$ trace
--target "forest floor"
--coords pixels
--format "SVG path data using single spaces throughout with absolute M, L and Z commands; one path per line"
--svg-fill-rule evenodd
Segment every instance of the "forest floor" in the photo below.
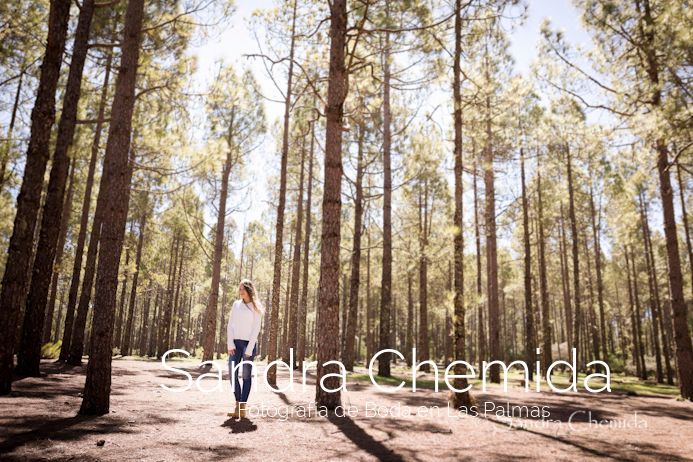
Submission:
M 616 388 L 610 393 L 580 393 L 526 392 L 514 378 L 506 394 L 499 385 L 490 385 L 485 393 L 477 382 L 472 387 L 477 412 L 461 413 L 447 407 L 447 390 L 434 392 L 429 385 L 412 393 L 410 383 L 395 393 L 382 392 L 370 383 L 362 368 L 349 378 L 342 396 L 343 414 L 323 416 L 310 404 L 314 398 L 315 376 L 309 374 L 303 391 L 300 372 L 294 376 L 294 390 L 277 394 L 266 387 L 261 366 L 250 396 L 248 418 L 239 420 L 227 417 L 233 401 L 224 360 L 215 361 L 223 371 L 223 382 L 206 376 L 201 382 L 207 390 L 221 384 L 221 390 L 205 393 L 195 388 L 176 393 L 162 389 L 161 384 L 174 388 L 185 387 L 187 379 L 179 373 L 165 370 L 160 361 L 125 358 L 114 360 L 110 414 L 99 417 L 77 416 L 87 367 L 64 367 L 45 359 L 42 364 L 43 377 L 15 380 L 11 397 L 0 397 L 0 460 L 131 460 L 174 461 L 242 459 L 246 461 L 261 460 L 485 460 L 530 459 L 577 460 L 599 458 L 622 460 L 693 460 L 693 405 L 668 394 L 632 392 Z M 198 361 L 169 362 L 173 367 L 186 369 L 194 378 L 199 376 Z M 287 371 L 279 369 L 278 380 L 280 386 L 289 384 Z

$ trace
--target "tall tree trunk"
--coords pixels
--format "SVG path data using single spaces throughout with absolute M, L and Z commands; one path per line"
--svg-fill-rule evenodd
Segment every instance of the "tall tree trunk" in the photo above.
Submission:
M 125 266 L 123 270 L 123 279 L 121 289 L 121 293 L 117 313 L 117 317 L 115 325 L 115 331 L 113 341 L 113 346 L 120 348 L 122 332 L 123 320 L 125 313 L 125 307 L 126 293 L 128 278 L 128 273 L 130 262 L 130 247 L 128 246 L 125 253 Z M 133 233 L 133 223 L 131 220 L 130 229 L 128 233 L 131 237 Z
M 322 217 L 319 298 L 317 325 L 317 354 L 316 399 L 317 405 L 332 409 L 340 405 L 340 391 L 329 392 L 325 389 L 336 390 L 341 384 L 337 376 L 338 368 L 334 363 L 325 365 L 326 362 L 334 360 L 339 353 L 339 293 L 341 217 L 342 142 L 344 103 L 347 92 L 347 71 L 345 63 L 345 52 L 347 28 L 347 0 L 332 0 L 330 7 L 330 57 L 327 104 L 326 109 L 326 136 Z M 323 377 L 327 374 L 334 374 L 328 377 Z
M 132 117 L 133 113 L 144 5 L 144 0 L 129 0 L 125 18 L 121 59 L 115 89 L 108 140 L 105 153 L 102 186 L 108 193 L 99 250 L 99 259 L 94 300 L 94 312 L 91 341 L 83 399 L 79 413 L 90 415 L 108 414 L 110 405 L 112 338 L 119 264 L 128 212 L 132 171 L 132 161 L 129 157 Z
M 297 350 L 297 324 L 299 305 L 299 286 L 300 280 L 302 236 L 303 226 L 303 199 L 304 177 L 305 153 L 305 135 L 302 142 L 299 182 L 299 188 L 297 202 L 298 207 L 295 228 L 295 238 L 292 263 L 291 298 L 291 304 L 289 322 L 288 343 L 288 347 Z M 294 363 L 291 367 L 296 367 L 297 361 L 296 355 L 294 353 Z M 287 359 L 290 358 L 287 351 Z
M 278 358 L 277 346 L 277 339 L 279 332 L 279 304 L 282 266 L 284 218 L 286 198 L 287 165 L 288 159 L 291 102 L 292 94 L 295 41 L 296 36 L 295 31 L 297 0 L 294 0 L 292 18 L 292 29 L 288 65 L 287 88 L 285 95 L 280 178 L 280 188 L 277 209 L 277 219 L 275 233 L 275 242 L 273 276 L 270 324 L 270 344 L 268 354 L 268 363 Z M 267 380 L 269 384 L 276 385 L 276 367 L 270 369 L 267 374 Z
M 474 164 L 473 181 L 474 213 L 475 239 L 476 253 L 475 257 L 476 261 L 476 293 L 478 341 L 478 357 L 479 369 L 482 370 L 482 362 L 487 358 L 486 347 L 486 340 L 487 338 L 484 319 L 484 303 L 482 300 L 482 286 L 481 245 L 478 206 L 479 201 L 478 194 L 478 180 L 477 157 L 475 142 L 476 141 L 472 140 Z
M 145 209 L 140 216 L 139 227 L 139 233 L 136 250 L 135 265 L 131 286 L 127 322 L 125 330 L 125 335 L 122 342 L 121 354 L 124 356 L 130 355 L 130 346 L 132 339 L 132 332 L 134 321 L 135 308 L 139 275 L 144 239 L 144 235 L 147 219 L 146 204 Z
M 489 356 L 492 361 L 501 359 L 500 342 L 500 324 L 498 276 L 495 198 L 495 185 L 493 160 L 494 156 L 492 140 L 490 96 L 486 95 L 486 144 L 484 152 L 485 211 L 484 215 L 486 236 L 487 290 L 489 325 Z M 500 383 L 500 368 L 498 364 L 494 364 L 490 369 L 490 381 L 494 383 Z
M 582 315 L 580 305 L 580 280 L 579 265 L 578 238 L 574 193 L 572 165 L 570 147 L 566 144 L 565 149 L 566 155 L 569 198 L 569 214 L 572 246 L 573 288 L 574 304 L 573 308 L 574 322 L 572 332 L 573 336 L 572 341 L 573 347 L 578 349 L 578 367 L 581 368 L 584 364 L 584 359 L 579 355 L 580 335 L 580 330 L 582 323 Z
M 221 186 L 217 216 L 217 221 L 215 231 L 215 237 L 212 261 L 212 276 L 210 289 L 210 293 L 204 319 L 202 339 L 203 353 L 203 361 L 208 361 L 213 359 L 215 348 L 215 341 L 217 326 L 219 287 L 220 283 L 221 263 L 223 256 L 224 231 L 225 227 L 226 207 L 229 185 L 228 185 L 230 173 L 234 163 L 234 153 L 231 143 L 229 143 L 226 158 L 222 167 Z M 169 332 L 166 330 L 164 339 L 159 339 L 160 345 L 168 339 Z M 170 304 L 167 310 L 170 319 Z M 229 129 L 229 133 L 233 132 Z
M 346 332 L 345 353 L 343 360 L 347 370 L 353 371 L 354 365 L 354 352 L 358 310 L 360 279 L 361 247 L 361 238 L 363 231 L 363 187 L 364 165 L 363 157 L 364 149 L 365 127 L 362 122 L 358 126 L 356 179 L 355 184 L 354 223 L 353 242 L 351 258 L 351 271 L 349 289 L 349 310 L 348 323 Z
M 70 352 L 75 321 L 75 309 L 77 302 L 84 249 L 88 227 L 91 199 L 95 173 L 104 121 L 112 63 L 112 52 L 108 52 L 98 109 L 97 121 L 95 127 L 83 199 L 80 221 L 80 225 L 75 252 L 65 318 L 65 323 L 59 360 L 67 362 Z M 86 319 L 86 310 L 81 325 L 81 335 L 83 339 L 84 323 Z M 95 219 L 92 229 L 99 228 Z M 81 346 L 78 357 L 81 363 Z M 98 238 L 93 244 L 98 244 Z M 90 240 L 90 249 L 92 244 Z
M 523 221 L 524 264 L 524 278 L 525 324 L 525 360 L 528 365 L 534 364 L 536 355 L 535 353 L 534 314 L 532 299 L 531 270 L 531 251 L 529 229 L 529 215 L 528 211 L 529 207 L 527 198 L 524 161 L 524 148 L 520 147 L 520 163 L 521 179 L 522 199 Z M 533 367 L 528 367 L 528 379 L 530 382 L 533 378 Z
M 56 251 L 55 262 L 53 270 L 52 278 L 42 336 L 42 343 L 50 342 L 52 335 L 53 319 L 57 295 L 57 288 L 60 277 L 60 271 L 68 227 L 72 212 L 72 204 L 74 195 L 75 167 L 76 162 L 72 161 L 69 181 L 66 196 L 63 205 L 62 216 Z M 59 323 L 55 328 L 59 330 Z
M 647 380 L 647 371 L 644 358 L 645 352 L 643 341 L 641 321 L 641 313 L 638 284 L 638 277 L 634 257 L 631 251 L 631 256 L 630 260 L 632 267 L 632 288 L 635 311 L 634 316 L 635 325 L 634 327 L 637 338 L 638 350 L 640 366 L 640 376 L 643 380 Z M 626 260 L 628 264 L 628 257 Z
M 594 196 L 592 188 L 590 188 L 590 206 L 591 220 L 593 235 L 595 259 L 596 280 L 597 288 L 597 294 L 599 311 L 600 339 L 600 345 L 604 360 L 608 358 L 606 326 L 604 300 L 603 288 L 601 254 L 600 233 L 600 220 L 597 220 L 597 215 L 601 216 L 601 208 L 598 214 L 595 209 Z
M 391 78 L 390 63 L 390 32 L 384 32 L 384 44 L 382 50 L 383 84 L 383 242 L 380 313 L 379 344 L 379 350 L 391 348 L 390 339 L 392 303 L 392 206 L 391 133 L 390 82 Z M 390 353 L 383 353 L 378 358 L 378 376 L 389 377 L 391 373 L 390 369 L 391 357 Z M 387 12 L 389 4 L 386 0 L 385 6 Z
M 309 260 L 311 227 L 313 168 L 315 135 L 314 131 L 315 127 L 315 120 L 311 124 L 311 139 L 309 155 L 308 172 L 308 181 L 306 202 L 305 207 L 306 211 L 304 248 L 303 251 L 303 265 L 302 286 L 297 325 L 298 334 L 298 347 L 297 356 L 301 369 L 306 355 L 306 324 L 308 297 Z
M 68 156 L 68 150 L 73 140 L 84 65 L 88 49 L 89 32 L 94 11 L 94 0 L 84 0 L 81 7 L 73 45 L 71 62 L 66 86 L 48 186 L 42 215 L 36 256 L 34 260 L 31 281 L 26 305 L 20 345 L 17 355 L 17 372 L 22 375 L 38 376 L 39 372 L 42 332 L 44 324 L 48 294 L 61 224 L 65 189 L 68 177 L 70 160 Z
M 464 294 L 464 245 L 463 186 L 462 122 L 462 104 L 460 76 L 461 72 L 462 36 L 462 12 L 461 0 L 455 0 L 455 47 L 453 63 L 454 139 L 454 173 L 455 177 L 454 196 L 454 224 L 455 228 L 453 237 L 454 245 L 454 315 L 453 319 L 454 331 L 454 352 L 457 359 L 464 357 L 465 349 L 465 317 Z M 472 398 L 468 391 L 451 393 L 453 407 L 458 408 L 471 406 Z M 467 379 L 459 376 L 466 374 L 466 367 L 460 363 L 456 363 L 454 367 L 455 376 L 453 383 L 455 389 L 460 390 L 467 388 Z
M 12 234 L 10 239 L 0 295 L 0 338 L 4 339 L 0 344 L 0 396 L 11 393 L 14 349 L 17 326 L 21 309 L 26 299 L 26 288 L 29 277 L 29 269 L 33 251 L 33 241 L 44 181 L 44 176 L 49 155 L 51 129 L 55 119 L 55 98 L 67 33 L 70 7 L 70 0 L 51 0 L 50 6 L 47 43 L 42 65 L 34 106 L 31 114 L 31 130 L 22 183 L 17 199 L 17 205 Z
M 547 277 L 547 271 L 545 253 L 545 239 L 543 209 L 543 200 L 541 180 L 541 169 L 537 165 L 537 194 L 538 230 L 539 270 L 540 296 L 542 319 L 542 336 L 543 342 L 542 363 L 546 372 L 552 361 L 551 321 L 550 318 L 549 295 Z M 554 317 L 554 322 L 558 323 L 558 318 Z M 555 343 L 560 344 L 557 338 Z
M 683 225 L 689 263 L 691 282 L 690 286 L 691 292 L 691 296 L 693 299 L 693 247 L 691 243 L 690 231 L 687 214 L 685 196 L 684 192 L 686 188 L 682 177 L 680 164 L 677 163 L 677 175 L 679 190 L 679 194 L 681 206 L 682 218 Z
M 565 317 L 566 339 L 568 350 L 568 357 L 571 357 L 571 350 L 573 346 L 572 339 L 573 341 L 572 333 L 573 329 L 572 314 L 572 307 L 568 269 L 568 262 L 566 237 L 565 220 L 563 206 L 563 201 L 560 204 L 560 222 L 559 231 L 560 237 L 559 244 L 560 250 L 561 276 L 563 292 L 563 303 L 565 311 Z
M 0 161 L 0 194 L 3 191 L 5 183 L 8 179 L 7 174 L 7 165 L 10 160 L 10 156 L 12 152 L 12 147 L 14 130 L 20 99 L 26 67 L 25 63 L 23 60 L 21 67 L 11 113 L 7 134 L 7 139 L 5 145 L 6 148 Z
M 673 191 L 671 185 L 669 155 L 667 143 L 663 138 L 657 137 L 654 141 L 654 147 L 656 151 L 664 229 L 667 252 L 669 283 L 670 288 L 678 367 L 679 383 L 681 394 L 684 398 L 693 401 L 693 346 L 688 324 L 688 315 L 683 293 L 683 283 L 673 200 Z M 653 90 L 650 102 L 655 111 L 660 111 L 662 93 L 659 75 L 659 64 L 654 42 L 656 30 L 649 0 L 643 0 L 644 13 L 640 18 L 639 30 L 645 53 L 645 69 L 649 80 L 650 86 Z M 640 9 L 640 2 L 637 2 L 636 8 Z
M 430 360 L 429 339 L 428 303 L 428 265 L 426 251 L 428 243 L 428 182 L 424 178 L 424 189 L 422 198 L 422 191 L 419 190 L 419 324 L 418 347 L 419 359 L 424 360 Z M 423 372 L 430 372 L 430 367 L 429 363 L 423 363 L 419 369 Z
M 138 348 L 138 354 L 141 356 L 145 356 L 147 352 L 147 344 L 150 323 L 149 316 L 152 293 L 155 290 L 152 282 L 150 279 L 147 289 L 147 296 L 145 304 L 144 304 L 141 322 L 140 334 Z M 158 291 L 157 291 L 154 304 L 157 304 Z

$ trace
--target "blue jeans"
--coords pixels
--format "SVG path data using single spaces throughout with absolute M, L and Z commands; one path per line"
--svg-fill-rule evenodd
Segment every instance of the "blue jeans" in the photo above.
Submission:
M 235 372 L 236 376 L 234 381 L 234 367 L 243 360 L 252 362 L 257 352 L 257 343 L 254 347 L 250 358 L 244 358 L 245 350 L 249 342 L 245 340 L 234 339 L 235 349 L 235 354 L 229 357 L 229 375 L 232 385 L 236 402 L 247 402 L 252 383 L 251 364 L 245 363 Z M 243 383 L 241 388 L 239 372 L 242 372 Z

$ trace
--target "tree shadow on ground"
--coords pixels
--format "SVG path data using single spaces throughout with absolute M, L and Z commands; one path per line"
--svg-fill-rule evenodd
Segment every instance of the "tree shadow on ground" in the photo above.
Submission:
M 358 447 L 375 457 L 381 461 L 405 461 L 404 457 L 389 448 L 381 442 L 377 440 L 360 427 L 349 417 L 338 417 L 331 411 L 327 418 L 334 425 L 353 443 Z
M 132 432 L 123 427 L 124 422 L 113 419 L 105 420 L 101 422 L 95 422 L 95 426 L 88 428 L 73 428 L 81 423 L 93 421 L 100 417 L 92 416 L 75 415 L 75 416 L 51 420 L 47 422 L 43 418 L 27 419 L 20 419 L 12 424 L 4 426 L 5 428 L 20 427 L 20 428 L 37 426 L 30 430 L 12 434 L 4 441 L 0 443 L 0 454 L 9 453 L 22 446 L 33 441 L 50 438 L 55 441 L 71 441 L 80 439 L 90 435 L 96 434 L 100 435 L 108 433 Z M 38 425 L 39 421 L 44 423 Z
M 221 426 L 224 427 L 231 428 L 231 434 L 246 433 L 255 431 L 258 429 L 257 425 L 250 420 L 246 418 L 238 419 L 233 417 L 226 420 Z

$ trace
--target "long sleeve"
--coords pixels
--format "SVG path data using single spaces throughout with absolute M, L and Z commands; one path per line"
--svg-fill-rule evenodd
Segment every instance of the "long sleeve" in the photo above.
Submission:
M 227 326 L 227 345 L 228 349 L 235 348 L 234 339 L 234 335 L 233 322 L 232 324 L 235 302 L 232 306 L 231 313 L 229 314 L 229 318 Z
M 261 314 L 253 310 L 253 322 L 249 338 L 249 342 L 247 346 L 245 351 L 245 355 L 251 355 L 255 346 L 260 329 L 261 319 Z

